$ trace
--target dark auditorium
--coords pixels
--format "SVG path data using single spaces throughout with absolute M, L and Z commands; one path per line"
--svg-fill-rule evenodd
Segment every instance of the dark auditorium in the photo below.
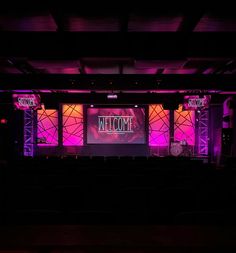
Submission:
M 195 253 L 236 252 L 236 19 L 235 8 L 229 5 L 225 8 L 197 8 L 193 2 L 188 7 L 179 5 L 174 9 L 169 0 L 164 6 L 146 2 L 141 5 L 137 2 L 131 5 L 111 0 L 105 7 L 90 0 L 90 6 L 74 4 L 69 1 L 46 2 L 37 0 L 25 5 L 20 1 L 15 5 L 0 8 L 0 253 Z

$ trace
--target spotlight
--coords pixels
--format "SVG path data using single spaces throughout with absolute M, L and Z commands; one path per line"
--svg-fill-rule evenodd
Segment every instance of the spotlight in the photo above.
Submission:
M 7 119 L 3 118 L 1 119 L 0 120 L 0 124 L 7 124 Z
M 93 108 L 95 106 L 92 104 L 89 106 Z
M 138 105 L 134 105 L 135 108 L 138 108 Z

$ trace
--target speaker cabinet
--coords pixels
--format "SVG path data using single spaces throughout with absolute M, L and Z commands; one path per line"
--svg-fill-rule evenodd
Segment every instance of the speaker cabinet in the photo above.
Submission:
M 232 150 L 233 138 L 233 128 L 222 128 L 222 155 L 231 155 Z

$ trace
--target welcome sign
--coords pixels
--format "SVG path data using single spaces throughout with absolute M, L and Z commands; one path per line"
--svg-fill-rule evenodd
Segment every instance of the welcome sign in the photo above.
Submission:
M 208 108 L 209 107 L 210 99 L 210 95 L 205 95 L 202 97 L 201 98 L 197 95 L 195 96 L 185 96 L 184 99 L 183 109 L 186 110 L 192 110 Z
M 90 144 L 144 144 L 146 141 L 145 115 L 144 108 L 87 108 L 87 143 Z
M 35 110 L 41 108 L 40 97 L 38 94 L 13 94 L 13 99 L 14 107 L 19 110 L 27 110 L 31 109 Z
M 101 132 L 111 134 L 116 133 L 118 134 L 133 133 L 133 129 L 132 128 L 133 124 L 132 122 L 133 116 L 98 116 L 98 132 Z

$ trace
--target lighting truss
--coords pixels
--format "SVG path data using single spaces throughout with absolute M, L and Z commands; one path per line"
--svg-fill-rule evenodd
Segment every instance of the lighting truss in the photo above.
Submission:
M 209 112 L 207 109 L 200 111 L 199 117 L 198 138 L 198 154 L 201 155 L 208 155 L 208 128 L 209 116 Z
M 34 111 L 32 110 L 25 110 L 24 113 L 24 156 L 34 156 Z

